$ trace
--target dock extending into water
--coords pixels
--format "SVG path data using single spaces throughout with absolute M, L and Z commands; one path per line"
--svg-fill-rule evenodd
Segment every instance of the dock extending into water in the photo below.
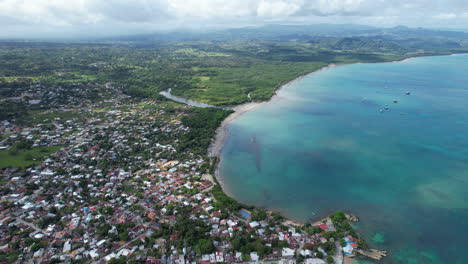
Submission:
M 373 249 L 365 250 L 360 249 L 356 251 L 358 252 L 358 253 L 364 256 L 371 258 L 375 260 L 380 260 L 384 257 L 387 256 L 387 252 L 385 251 Z

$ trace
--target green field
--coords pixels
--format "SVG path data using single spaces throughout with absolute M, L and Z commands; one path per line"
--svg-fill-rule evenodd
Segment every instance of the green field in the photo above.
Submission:
M 36 110 L 32 110 L 28 112 L 28 115 L 18 120 L 18 123 L 25 126 L 33 126 L 48 121 L 49 123 L 53 121 L 54 121 L 55 118 L 59 118 L 62 120 L 70 120 L 74 118 L 86 117 L 86 114 L 84 114 L 76 112 L 69 111 L 63 112 L 47 112 Z
M 270 99 L 279 86 L 297 77 L 314 71 L 329 64 L 361 62 L 382 62 L 402 59 L 415 56 L 443 54 L 466 51 L 462 48 L 452 49 L 449 42 L 445 46 L 435 40 L 431 47 L 424 49 L 418 48 L 413 39 L 402 39 L 384 40 L 361 37 L 352 38 L 342 37 L 305 37 L 273 40 L 238 39 L 219 41 L 195 40 L 170 43 L 146 42 L 122 42 L 118 45 L 103 43 L 82 43 L 71 46 L 65 43 L 53 45 L 42 43 L 15 45 L 0 44 L 0 89 L 0 97 L 12 97 L 20 95 L 13 88 L 19 88 L 38 83 L 53 87 L 61 86 L 63 90 L 61 99 L 81 96 L 88 101 L 98 98 L 113 98 L 115 92 L 105 87 L 105 83 L 111 83 L 123 93 L 136 98 L 147 98 L 162 99 L 158 92 L 172 88 L 172 94 L 205 103 L 216 105 L 235 105 L 253 101 L 262 101 Z
M 196 88 L 185 90 L 176 94 L 187 98 L 206 103 L 218 105 L 230 105 L 243 103 L 251 101 L 259 101 L 268 100 L 279 86 L 299 76 L 316 70 L 326 65 L 325 63 L 317 62 L 283 63 L 274 62 L 272 63 L 259 63 L 248 67 L 228 68 L 208 68 L 207 70 L 217 73 L 215 76 L 208 77 L 199 77 L 199 81 Z M 250 92 L 251 99 L 247 98 Z
M 45 160 L 48 155 L 54 153 L 62 148 L 61 146 L 54 146 L 50 147 L 42 147 L 34 148 L 27 150 L 18 150 L 13 147 L 8 150 L 4 150 L 0 151 L 0 168 L 13 167 L 20 167 L 24 168 L 33 165 L 38 164 Z
M 211 52 L 203 51 L 191 48 L 183 48 L 185 49 L 181 49 L 174 51 L 177 53 L 199 57 L 222 57 L 231 56 L 230 54 L 221 52 Z

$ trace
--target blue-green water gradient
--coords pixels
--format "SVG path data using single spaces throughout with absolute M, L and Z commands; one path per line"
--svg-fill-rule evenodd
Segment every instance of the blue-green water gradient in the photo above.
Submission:
M 373 246 L 389 250 L 391 256 L 383 263 L 443 263 L 468 264 L 468 154 L 468 55 L 450 56 L 417 58 L 396 63 L 359 64 L 331 67 L 312 74 L 279 91 L 275 99 L 235 119 L 230 125 L 228 138 L 221 155 L 220 174 L 228 193 L 243 202 L 279 211 L 292 218 L 303 220 L 316 218 L 336 210 L 344 209 L 358 215 L 362 221 L 358 226 Z

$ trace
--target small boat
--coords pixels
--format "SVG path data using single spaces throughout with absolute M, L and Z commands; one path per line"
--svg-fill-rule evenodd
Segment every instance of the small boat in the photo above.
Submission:
M 398 103 L 398 100 L 393 100 L 394 103 Z
M 406 91 L 406 95 L 410 95 L 412 93 L 408 91 L 407 93 Z
M 388 110 L 390 108 L 387 106 L 383 109 Z

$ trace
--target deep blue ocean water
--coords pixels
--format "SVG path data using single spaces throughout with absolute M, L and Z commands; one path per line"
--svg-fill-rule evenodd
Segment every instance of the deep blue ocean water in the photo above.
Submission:
M 388 250 L 391 255 L 383 263 L 439 263 L 468 264 L 468 55 L 449 56 L 417 58 L 396 63 L 356 64 L 331 67 L 309 75 L 280 91 L 273 100 L 235 119 L 229 126 L 229 136 L 221 155 L 220 174 L 230 195 L 243 202 L 279 211 L 292 218 L 300 220 L 315 219 L 333 211 L 343 209 L 360 217 L 359 229 L 373 246 Z

